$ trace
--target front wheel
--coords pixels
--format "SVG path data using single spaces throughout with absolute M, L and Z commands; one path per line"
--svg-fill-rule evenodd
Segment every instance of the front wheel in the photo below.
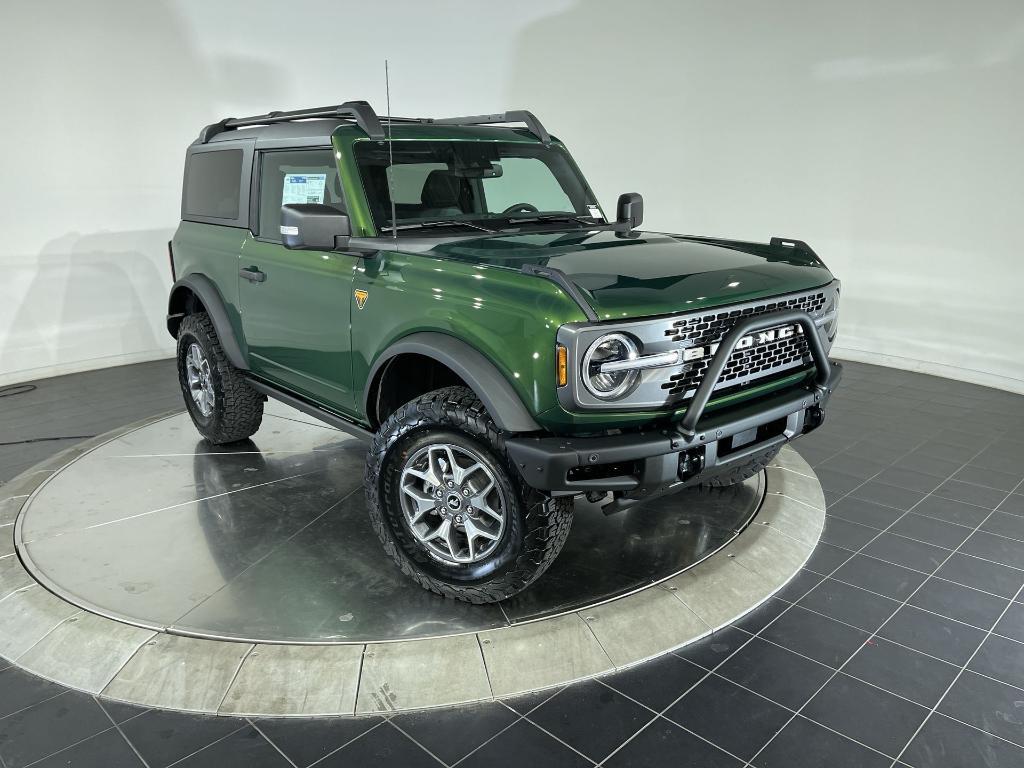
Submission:
M 549 567 L 565 543 L 572 523 L 572 499 L 551 498 L 527 486 L 506 455 L 502 436 L 476 396 L 466 387 L 450 387 L 425 394 L 400 408 L 382 425 L 370 449 L 366 467 L 366 494 L 371 521 L 386 551 L 403 572 L 427 590 L 472 603 L 498 602 L 522 591 Z

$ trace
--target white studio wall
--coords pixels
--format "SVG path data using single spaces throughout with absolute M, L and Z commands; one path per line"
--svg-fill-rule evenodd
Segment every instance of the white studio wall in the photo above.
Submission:
M 169 355 L 173 346 L 163 327 L 169 272 L 165 245 L 177 223 L 183 153 L 202 125 L 224 117 L 366 98 L 384 113 L 383 59 L 390 58 L 392 105 L 396 114 L 473 114 L 512 108 L 530 108 L 570 147 L 609 212 L 621 191 L 644 193 L 649 229 L 759 239 L 780 235 L 806 239 L 844 281 L 839 356 L 919 370 L 1024 392 L 1024 345 L 1019 342 L 1024 274 L 1015 228 L 1024 207 L 1024 6 L 1012 0 L 971 3 L 818 3 L 614 2 L 610 0 L 523 0 L 514 7 L 489 3 L 395 0 L 385 6 L 323 0 L 247 4 L 100 0 L 84 4 L 43 0 L 0 8 L 0 80 L 3 238 L 0 253 L 0 384 Z

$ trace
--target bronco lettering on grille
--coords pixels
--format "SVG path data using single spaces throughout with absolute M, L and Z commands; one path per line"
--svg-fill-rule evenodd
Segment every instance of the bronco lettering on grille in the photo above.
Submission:
M 735 347 L 736 351 L 761 346 L 772 342 L 791 338 L 802 333 L 802 327 L 798 325 L 791 325 L 774 329 L 770 329 L 742 337 Z M 720 346 L 719 342 L 708 345 L 684 349 L 682 358 L 684 362 L 712 357 Z

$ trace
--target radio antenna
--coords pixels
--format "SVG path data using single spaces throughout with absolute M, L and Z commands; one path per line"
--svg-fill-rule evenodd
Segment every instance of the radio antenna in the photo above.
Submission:
M 387 58 L 385 61 L 386 108 L 388 113 L 387 122 L 387 137 L 389 160 L 387 179 L 391 211 L 391 229 L 393 238 L 397 247 L 397 224 L 396 209 L 393 178 L 393 157 L 392 134 L 392 125 L 390 101 L 389 72 L 389 64 Z

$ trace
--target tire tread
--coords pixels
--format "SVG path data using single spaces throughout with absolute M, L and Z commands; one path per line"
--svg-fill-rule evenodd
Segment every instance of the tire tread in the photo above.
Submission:
M 186 316 L 179 327 L 178 364 L 183 393 L 191 415 L 190 394 L 185 389 L 184 376 L 182 372 L 184 339 L 189 336 L 205 341 L 211 357 L 210 363 L 215 369 L 215 380 L 219 385 L 219 396 L 215 401 L 214 419 L 210 425 L 202 425 L 193 418 L 197 428 L 209 440 L 215 444 L 224 444 L 236 442 L 246 439 L 258 431 L 262 421 L 265 397 L 252 388 L 238 369 L 233 366 L 227 358 L 208 313 L 198 312 Z
M 437 594 L 476 604 L 497 602 L 520 592 L 542 575 L 558 555 L 571 529 L 573 506 L 571 499 L 550 497 L 529 487 L 523 480 L 507 453 L 503 435 L 473 392 L 466 387 L 452 386 L 427 393 L 402 406 L 385 421 L 372 442 L 366 463 L 365 483 L 371 522 L 387 553 L 407 576 L 424 588 Z M 495 578 L 480 584 L 456 584 L 438 579 L 423 571 L 402 549 L 399 540 L 408 538 L 388 524 L 381 506 L 384 502 L 381 486 L 381 474 L 389 451 L 403 436 L 432 427 L 455 428 L 486 443 L 505 467 L 525 509 L 523 546 L 512 564 Z

